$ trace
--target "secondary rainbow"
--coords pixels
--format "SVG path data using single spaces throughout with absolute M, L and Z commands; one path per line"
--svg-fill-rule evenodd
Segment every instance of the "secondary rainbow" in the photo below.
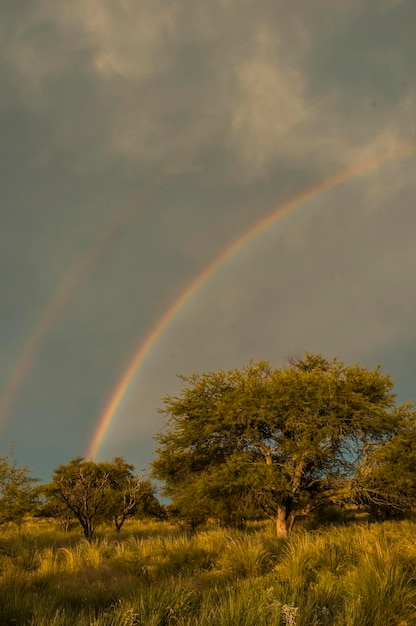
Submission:
M 31 370 L 37 354 L 55 319 L 81 282 L 91 267 L 116 234 L 124 225 L 135 210 L 144 203 L 163 182 L 181 171 L 182 166 L 186 164 L 195 148 L 195 141 L 191 144 L 187 145 L 180 151 L 169 155 L 164 159 L 155 175 L 151 177 L 144 187 L 134 194 L 132 198 L 116 212 L 112 220 L 100 231 L 91 245 L 69 270 L 58 286 L 46 309 L 31 332 L 17 361 L 8 378 L 4 387 L 0 392 L 0 429 L 4 425 L 13 406 L 26 377 Z
M 39 349 L 42 344 L 56 317 L 70 298 L 90 268 L 109 243 L 126 222 L 134 210 L 142 205 L 169 175 L 169 170 L 176 161 L 171 157 L 150 181 L 131 198 L 126 204 L 121 207 L 107 226 L 100 230 L 93 243 L 69 270 L 59 285 L 49 304 L 32 331 L 16 364 L 0 396 L 0 427 L 4 425 L 16 399 L 20 388 L 31 369 Z
M 182 308 L 212 275 L 247 244 L 271 226 L 279 219 L 311 200 L 345 182 L 369 173 L 377 169 L 386 163 L 412 155 L 416 150 L 416 141 L 401 144 L 398 148 L 385 154 L 342 170 L 332 176 L 309 187 L 289 200 L 276 207 L 268 214 L 237 238 L 198 275 L 191 282 L 179 295 L 151 329 L 149 333 L 141 343 L 110 396 L 109 400 L 98 420 L 98 424 L 90 443 L 85 458 L 96 458 L 113 419 L 129 387 L 146 357 L 152 347 Z

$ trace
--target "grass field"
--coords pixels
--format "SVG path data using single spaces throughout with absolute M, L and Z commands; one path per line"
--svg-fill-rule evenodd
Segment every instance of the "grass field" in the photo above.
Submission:
M 161 626 L 166 624 L 225 626 L 416 626 L 416 523 L 407 521 L 341 526 L 307 532 L 298 528 L 288 541 L 278 540 L 267 525 L 254 525 L 243 532 L 213 528 L 192 535 L 166 522 L 131 522 L 117 535 L 105 531 L 91 544 L 81 539 L 78 532 L 62 534 L 50 522 L 39 521 L 25 525 L 20 535 L 14 529 L 3 529 L 0 538 L 0 624 L 24 626 Z

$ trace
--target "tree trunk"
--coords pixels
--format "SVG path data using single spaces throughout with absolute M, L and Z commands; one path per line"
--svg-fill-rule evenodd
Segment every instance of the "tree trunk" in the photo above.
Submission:
M 296 520 L 297 517 L 295 512 L 293 511 L 292 511 L 289 516 L 287 520 L 287 526 L 289 535 L 292 531 L 295 524 Z
M 287 517 L 287 509 L 285 505 L 281 504 L 278 507 L 276 519 L 276 531 L 277 537 L 282 538 L 287 538 L 288 534 Z
M 84 534 L 85 539 L 90 543 L 92 543 L 94 533 L 94 529 L 91 520 L 84 520 L 84 522 L 81 522 L 83 528 Z
M 119 517 L 115 515 L 113 518 L 114 523 L 116 531 L 118 534 L 120 532 L 123 525 L 125 521 L 126 517 L 123 515 Z

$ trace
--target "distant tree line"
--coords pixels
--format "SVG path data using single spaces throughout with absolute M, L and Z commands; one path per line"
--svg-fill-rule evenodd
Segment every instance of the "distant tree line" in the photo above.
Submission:
M 134 516 L 140 516 L 162 518 L 165 513 L 155 494 L 155 489 L 150 480 L 136 474 L 133 465 L 129 464 L 120 456 L 110 461 L 100 462 L 88 461 L 78 456 L 65 465 L 61 465 L 54 470 L 51 483 L 36 486 L 37 480 L 29 477 L 27 467 L 19 468 L 11 452 L 0 460 L 0 523 L 14 522 L 20 528 L 26 515 L 55 518 L 63 531 L 68 531 L 78 523 L 81 527 L 85 538 L 91 543 L 98 525 L 107 522 L 114 524 L 115 530 L 119 532 L 127 519 Z
M 13 522 L 20 527 L 26 515 L 54 517 L 65 531 L 79 523 L 87 540 L 92 541 L 98 524 L 110 521 L 119 532 L 127 518 L 135 516 L 174 517 L 187 522 L 194 528 L 210 519 L 226 525 L 240 526 L 249 518 L 273 518 L 278 536 L 287 537 L 299 518 L 343 510 L 347 507 L 363 507 L 374 515 L 389 516 L 403 515 L 416 507 L 416 411 L 411 403 L 397 405 L 393 381 L 378 368 L 370 370 L 359 365 L 346 366 L 336 358 L 331 360 L 306 352 L 303 356 L 289 358 L 285 367 L 274 369 L 265 361 L 251 362 L 243 368 L 181 377 L 185 384 L 178 397 L 167 396 L 160 412 L 168 418 L 168 428 L 156 437 L 159 446 L 152 464 L 151 478 L 162 482 L 162 494 L 171 500 L 168 507 L 159 504 L 152 480 L 136 474 L 134 466 L 119 457 L 103 462 L 87 461 L 80 456 L 55 469 L 50 483 L 38 486 L 27 468 L 19 468 L 11 452 L 0 460 L 0 523 Z

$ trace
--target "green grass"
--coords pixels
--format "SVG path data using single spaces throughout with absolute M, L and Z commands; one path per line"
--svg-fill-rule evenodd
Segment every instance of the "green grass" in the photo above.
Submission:
M 166 522 L 148 523 L 130 522 L 120 534 L 102 531 L 91 545 L 76 532 L 62 534 L 51 524 L 37 522 L 26 526 L 21 534 L 4 528 L 0 537 L 0 625 L 37 626 L 160 626 L 172 624 L 183 626 L 414 626 L 416 622 L 416 523 L 400 521 L 370 525 L 356 524 L 307 532 L 298 528 L 288 541 L 278 540 L 266 525 L 242 532 L 215 528 L 190 535 Z

